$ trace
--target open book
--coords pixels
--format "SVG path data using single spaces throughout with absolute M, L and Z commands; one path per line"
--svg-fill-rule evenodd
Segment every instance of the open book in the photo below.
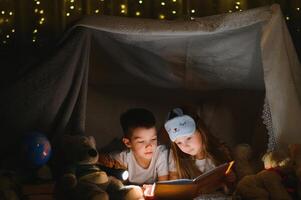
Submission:
M 230 161 L 232 162 L 222 164 L 211 170 L 204 173 L 197 177 L 193 179 L 181 179 L 166 181 L 161 181 L 154 184 L 152 190 L 153 196 L 157 199 L 191 199 L 198 196 L 198 195 L 203 194 L 211 193 L 215 191 L 223 185 L 225 176 L 229 173 L 235 161 Z

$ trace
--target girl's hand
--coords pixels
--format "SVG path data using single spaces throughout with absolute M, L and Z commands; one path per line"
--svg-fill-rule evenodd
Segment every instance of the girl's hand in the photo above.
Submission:
M 236 180 L 236 176 L 234 172 L 232 171 L 230 171 L 226 176 L 226 182 L 230 183 L 234 183 Z
M 230 194 L 234 191 L 235 187 L 236 177 L 235 173 L 232 171 L 230 171 L 225 177 L 225 181 L 223 189 L 224 189 L 224 193 L 226 194 Z

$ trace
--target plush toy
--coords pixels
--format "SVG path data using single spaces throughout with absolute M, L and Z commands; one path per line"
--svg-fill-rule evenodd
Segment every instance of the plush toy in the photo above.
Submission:
M 252 199 L 257 200 L 261 199 L 280 200 L 286 200 L 299 199 L 297 192 L 298 180 L 295 175 L 295 171 L 292 164 L 289 154 L 283 152 L 277 151 L 279 152 L 269 152 L 264 155 L 262 161 L 263 159 L 265 169 L 254 175 L 248 175 L 243 178 L 238 184 L 236 190 L 236 195 L 238 195 L 243 199 L 251 200 Z
M 255 174 L 255 172 L 254 167 L 253 167 L 251 162 L 252 156 L 252 149 L 250 145 L 246 144 L 238 144 L 234 149 L 233 153 L 233 157 L 235 161 L 235 170 L 238 180 L 239 180 L 245 176 Z
M 19 192 L 19 188 L 14 172 L 8 171 L 2 171 L 1 169 L 0 174 L 0 199 L 3 200 L 18 200 L 20 199 L 18 194 Z
M 141 188 L 137 186 L 124 186 L 122 182 L 114 177 L 108 176 L 105 172 L 101 170 L 97 164 L 98 158 L 98 150 L 97 152 L 95 141 L 93 137 L 79 136 L 64 136 L 62 143 L 63 150 L 59 153 L 65 162 L 64 172 L 56 185 L 56 198 L 60 200 L 62 199 L 67 200 L 71 199 L 74 200 L 103 200 L 114 199 L 123 200 L 121 199 L 130 200 L 143 199 L 143 193 Z
M 297 190 L 298 196 L 301 197 L 301 144 L 293 144 L 289 146 L 289 148 L 293 165 L 296 175 L 298 179 L 298 183 Z

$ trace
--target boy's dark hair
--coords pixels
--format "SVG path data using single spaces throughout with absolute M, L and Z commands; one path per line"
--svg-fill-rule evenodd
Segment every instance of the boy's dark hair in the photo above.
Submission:
M 133 129 L 140 127 L 147 128 L 151 128 L 155 126 L 156 121 L 154 116 L 153 113 L 146 109 L 142 108 L 134 108 L 128 110 L 122 114 L 121 113 L 120 120 L 121 126 L 123 130 L 124 136 L 124 137 L 129 138 L 133 135 L 132 134 Z

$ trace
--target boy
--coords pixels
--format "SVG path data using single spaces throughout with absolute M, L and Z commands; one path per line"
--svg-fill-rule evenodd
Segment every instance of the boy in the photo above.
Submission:
M 157 146 L 157 132 L 155 126 L 156 121 L 154 115 L 149 111 L 145 109 L 141 108 L 136 108 L 128 110 L 120 116 L 120 121 L 121 125 L 124 135 L 122 140 L 125 146 L 129 149 L 116 154 L 111 154 L 111 157 L 128 170 L 129 174 L 129 182 L 132 183 L 141 185 L 142 184 L 148 184 L 163 180 L 168 180 L 168 152 L 166 148 L 161 145 Z

